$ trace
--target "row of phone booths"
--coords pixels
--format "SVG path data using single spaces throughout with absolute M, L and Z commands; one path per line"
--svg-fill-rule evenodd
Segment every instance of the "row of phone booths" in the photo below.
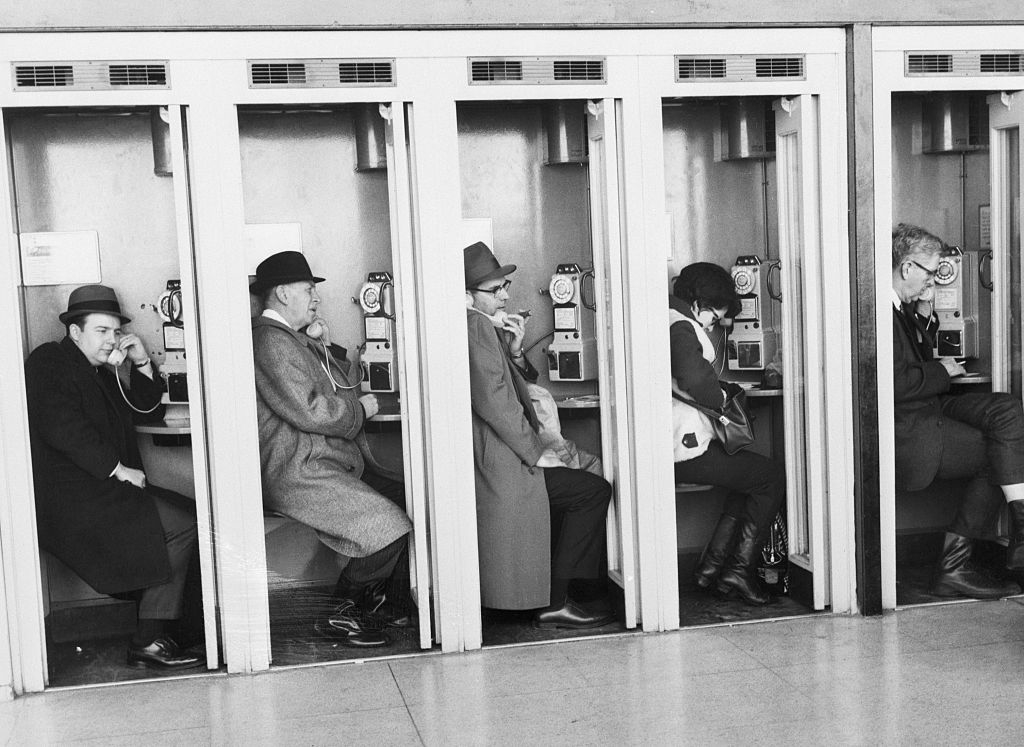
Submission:
M 897 496 L 893 471 L 889 234 L 896 222 L 919 223 L 955 246 L 938 277 L 939 352 L 967 360 L 963 390 L 1021 392 L 1020 123 L 1024 111 L 1024 57 L 1019 28 L 874 29 L 870 99 L 851 96 L 845 33 L 840 29 L 498 32 L 330 32 L 8 36 L 1 54 L 12 84 L 0 91 L 3 178 L 0 195 L 9 261 L 0 265 L 0 294 L 18 351 L 0 362 L 0 478 L 10 487 L 0 522 L 13 689 L 20 692 L 149 676 L 123 668 L 123 640 L 134 624 L 132 603 L 100 595 L 37 546 L 22 365 L 30 350 L 65 333 L 57 318 L 74 286 L 98 282 L 114 287 L 166 381 L 165 415 L 136 427 L 149 479 L 195 499 L 200 534 L 194 620 L 211 672 L 242 672 L 365 656 L 318 639 L 308 623 L 311 601 L 338 576 L 332 555 L 310 528 L 262 509 L 250 320 L 259 311 L 247 285 L 259 261 L 278 250 L 301 250 L 319 276 L 320 315 L 361 364 L 363 391 L 377 394 L 382 408 L 365 428 L 378 458 L 404 473 L 412 530 L 408 571 L 418 620 L 381 654 L 443 653 L 547 639 L 523 617 L 480 608 L 470 412 L 461 248 L 482 239 L 504 263 L 516 263 L 509 308 L 529 313 L 525 351 L 557 404 L 563 434 L 599 457 L 615 492 L 607 520 L 607 591 L 616 606 L 617 622 L 595 634 L 623 634 L 796 615 L 858 612 L 857 468 L 862 431 L 877 440 L 880 591 L 884 610 L 927 601 L 927 565 L 957 497 L 955 484 Z M 667 297 L 677 271 L 695 261 L 715 262 L 732 272 L 743 310 L 715 339 L 720 377 L 743 384 L 756 419 L 755 450 L 785 464 L 788 491 L 759 570 L 780 601 L 764 610 L 736 609 L 693 588 L 690 574 L 727 495 L 719 488 L 675 483 L 672 473 Z M 855 380 L 859 344 L 877 344 L 877 393 L 865 392 Z M 852 204 L 871 204 L 874 217 L 851 243 L 849 215 Z M 851 106 L 871 111 L 872 130 L 853 135 Z M 865 296 L 874 301 L 875 317 L 854 313 Z M 857 170 L 874 174 L 866 197 Z

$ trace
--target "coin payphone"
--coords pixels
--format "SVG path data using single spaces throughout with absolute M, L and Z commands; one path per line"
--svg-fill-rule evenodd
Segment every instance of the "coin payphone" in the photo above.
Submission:
M 727 350 L 729 370 L 763 370 L 775 357 L 777 346 L 777 337 L 772 300 L 769 285 L 769 270 L 778 264 L 763 261 L 760 257 L 752 255 L 738 256 L 731 270 L 735 288 L 740 301 L 740 309 L 733 321 L 732 328 L 728 333 Z
M 363 375 L 361 387 L 363 392 L 398 392 L 397 371 L 397 357 L 393 286 L 392 276 L 387 272 L 370 272 L 359 293 L 359 302 L 363 312 L 364 338 L 364 349 L 361 360 Z
M 977 293 L 973 279 L 975 275 L 975 258 L 973 254 L 964 252 L 958 247 L 952 246 L 945 251 L 936 270 L 934 292 L 934 309 L 939 325 L 935 337 L 935 354 L 939 357 L 974 358 L 979 354 Z
M 165 352 L 165 358 L 160 368 L 160 374 L 165 380 L 166 390 L 163 396 L 163 402 L 166 406 L 164 420 L 169 423 L 187 422 L 189 418 L 189 404 L 184 326 L 182 318 L 183 311 L 180 279 L 167 280 L 166 289 L 160 296 L 157 305 L 158 312 L 163 320 L 163 345 Z
M 596 380 L 598 376 L 596 330 L 596 304 L 594 298 L 594 269 L 582 269 L 575 263 L 558 264 L 548 288 L 553 305 L 554 325 L 553 340 L 547 351 L 550 381 L 579 381 Z M 586 299 L 585 289 L 589 280 L 590 300 Z

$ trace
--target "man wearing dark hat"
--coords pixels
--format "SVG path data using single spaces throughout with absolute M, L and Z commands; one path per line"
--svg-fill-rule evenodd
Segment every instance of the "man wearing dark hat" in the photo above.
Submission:
M 138 599 L 138 626 L 126 653 L 129 665 L 174 669 L 196 666 L 202 659 L 185 653 L 167 633 L 169 624 L 181 617 L 187 569 L 197 540 L 194 506 L 183 496 L 147 483 L 133 428 L 133 409 L 150 410 L 160 404 L 162 390 L 142 341 L 134 333 L 122 334 L 122 325 L 129 323 L 111 287 L 89 284 L 71 292 L 67 310 L 58 316 L 67 329 L 63 341 L 46 343 L 33 350 L 25 366 L 39 537 L 42 548 L 59 558 L 99 593 L 131 596 Z M 130 389 L 121 392 L 110 357 L 116 351 L 128 355 Z
M 545 447 L 538 433 L 538 420 L 525 383 L 536 380 L 538 373 L 526 358 L 523 348 L 525 321 L 522 315 L 505 313 L 511 281 L 507 279 L 517 265 L 501 265 L 482 241 L 464 248 L 464 261 L 475 465 L 475 477 L 482 602 L 485 607 L 514 610 L 542 608 L 533 616 L 536 628 L 590 629 L 612 621 L 608 611 L 593 611 L 568 596 L 572 579 L 598 579 L 605 550 L 605 520 L 612 487 L 598 475 L 567 467 L 555 450 Z
M 317 621 L 316 629 L 350 647 L 382 647 L 390 642 L 382 630 L 384 624 L 400 626 L 412 624 L 408 613 L 392 605 L 398 589 L 385 596 L 385 584 L 398 566 L 412 526 L 404 510 L 404 484 L 401 476 L 385 469 L 372 458 L 362 425 L 378 411 L 376 394 L 358 395 L 358 367 L 346 361 L 344 348 L 328 344 L 326 324 L 316 316 L 320 300 L 315 285 L 325 279 L 314 276 L 303 254 L 286 250 L 261 262 L 249 290 L 261 300 L 263 313 L 252 320 L 264 505 L 317 530 L 320 541 L 338 553 L 343 568 L 335 590 L 335 610 Z

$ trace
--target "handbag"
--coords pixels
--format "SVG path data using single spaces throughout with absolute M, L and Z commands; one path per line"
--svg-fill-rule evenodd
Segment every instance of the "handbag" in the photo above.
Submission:
M 710 408 L 688 399 L 682 397 L 674 391 L 673 397 L 685 403 L 707 416 L 709 420 L 716 439 L 722 444 L 723 449 L 729 456 L 754 443 L 753 424 L 753 417 L 747 409 L 745 391 L 737 385 L 729 383 L 726 387 L 726 400 L 720 408 Z

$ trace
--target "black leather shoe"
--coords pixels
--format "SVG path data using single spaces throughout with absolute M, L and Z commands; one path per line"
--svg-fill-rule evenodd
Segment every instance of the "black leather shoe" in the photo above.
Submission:
M 1016 583 L 996 580 L 971 566 L 970 561 L 974 541 L 962 535 L 947 532 L 944 537 L 943 549 L 936 568 L 931 589 L 932 594 L 943 597 L 965 597 L 979 599 L 994 599 L 1021 593 Z
M 762 544 L 759 540 L 758 527 L 752 522 L 746 521 L 739 527 L 737 543 L 717 579 L 716 589 L 719 593 L 727 597 L 734 594 L 749 606 L 763 606 L 774 602 L 771 594 L 763 588 L 756 573 L 755 564 L 760 556 Z
M 539 629 L 587 629 L 599 627 L 614 621 L 614 616 L 609 610 L 592 612 L 583 608 L 571 599 L 567 599 L 561 607 L 556 609 L 547 608 L 536 613 L 534 617 L 533 626 Z
M 319 633 L 335 640 L 347 647 L 362 648 L 384 647 L 390 644 L 390 640 L 375 621 L 363 612 L 354 601 L 345 599 L 335 609 L 317 621 L 314 626 Z
M 147 646 L 137 646 L 129 645 L 127 652 L 127 664 L 131 666 L 156 668 L 168 670 L 186 669 L 200 665 L 204 661 L 203 657 L 184 653 L 174 640 L 166 636 L 157 638 Z

